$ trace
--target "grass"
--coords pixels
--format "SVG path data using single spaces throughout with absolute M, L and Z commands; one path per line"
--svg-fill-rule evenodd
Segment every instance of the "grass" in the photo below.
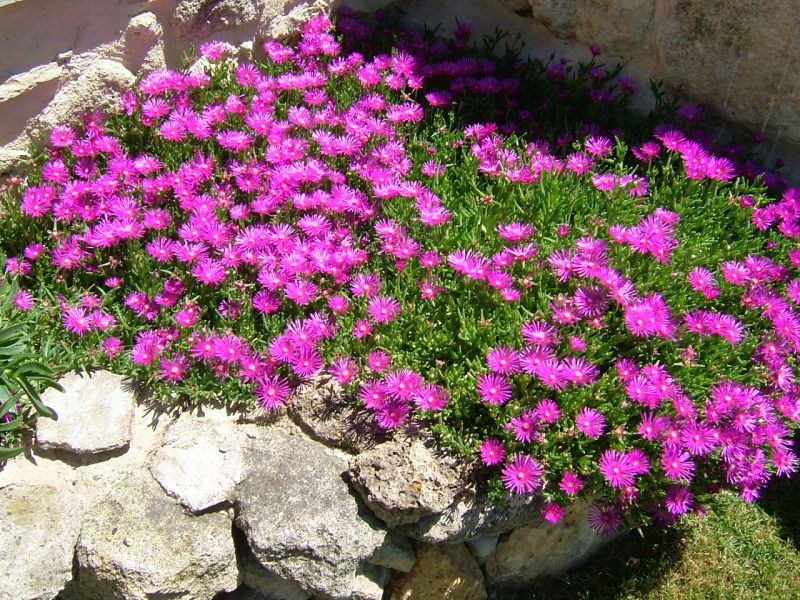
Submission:
M 800 497 L 800 481 L 781 480 L 770 485 L 760 502 L 750 506 L 731 493 L 719 493 L 705 516 L 686 515 L 673 529 L 645 529 L 643 538 L 635 531 L 615 541 L 588 563 L 563 577 L 544 580 L 533 587 L 510 596 L 503 594 L 504 600 L 639 600 L 697 600 L 704 599 L 771 600 L 800 598 L 800 507 L 797 502 Z

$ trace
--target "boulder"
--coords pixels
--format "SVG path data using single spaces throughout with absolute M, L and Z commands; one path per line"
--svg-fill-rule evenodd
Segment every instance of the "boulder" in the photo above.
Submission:
M 416 559 L 412 545 L 408 538 L 390 532 L 387 536 L 383 544 L 368 560 L 370 564 L 402 572 L 409 572 L 414 566 Z
M 369 508 L 391 528 L 416 522 L 425 517 L 442 513 L 456 501 L 467 489 L 469 468 L 464 462 L 456 458 L 434 450 L 431 443 L 419 438 L 411 438 L 403 436 L 382 444 L 351 459 L 349 473 L 352 483 L 361 495 Z
M 67 451 L 78 454 L 97 454 L 127 448 L 130 443 L 134 410 L 134 395 L 123 386 L 124 377 L 104 371 L 99 371 L 90 375 L 71 373 L 62 378 L 59 382 L 64 388 L 64 393 L 49 388 L 43 395 L 42 400 L 58 414 L 58 420 L 40 418 L 37 423 L 37 443 L 43 449 Z
M 297 583 L 305 590 L 334 599 L 365 598 L 381 598 L 380 585 L 363 572 L 362 564 L 384 545 L 387 533 L 380 523 L 364 508 L 343 479 L 342 474 L 347 466 L 346 461 L 306 437 L 278 427 L 265 427 L 253 442 L 245 460 L 246 476 L 235 492 L 236 524 L 243 531 L 256 558 L 265 569 L 275 575 Z
M 567 507 L 560 524 L 554 525 L 539 518 L 536 523 L 515 529 L 501 536 L 494 553 L 483 564 L 487 579 L 492 587 L 518 586 L 527 584 L 544 575 L 556 576 L 584 561 L 605 544 L 611 538 L 597 535 L 592 531 L 586 519 L 589 503 L 583 501 L 573 503 Z
M 184 414 L 168 430 L 163 446 L 156 453 L 149 467 L 151 474 L 167 493 L 175 497 L 185 507 L 194 513 L 205 511 L 229 500 L 235 487 L 244 477 L 243 463 L 244 452 L 248 439 L 244 431 L 222 412 L 210 412 L 203 417 Z
M 355 454 L 362 452 L 372 447 L 378 442 L 386 439 L 385 434 L 376 426 L 372 415 L 365 410 L 359 410 L 343 396 L 342 387 L 331 380 L 325 381 L 319 379 L 300 385 L 293 393 L 286 404 L 289 416 L 306 434 L 328 446 L 334 446 Z
M 464 544 L 444 544 L 434 545 L 423 543 L 416 543 L 417 562 L 411 572 L 399 579 L 390 589 L 388 600 L 485 600 L 487 596 L 483 575 L 474 558 Z
M 53 485 L 10 485 L 0 489 L 0 553 L 3 558 L 0 562 L 0 600 L 52 600 L 72 577 L 72 569 L 75 544 L 78 538 L 83 507 L 79 496 L 55 481 Z
M 483 536 L 500 534 L 538 519 L 541 502 L 539 498 L 534 496 L 512 496 L 503 503 L 491 502 L 484 496 L 470 490 L 457 499 L 455 503 L 440 513 L 425 517 L 416 522 L 400 526 L 398 530 L 409 537 L 431 543 L 447 542 L 451 543 L 464 541 Z
M 76 549 L 78 572 L 69 592 L 75 597 L 87 600 L 117 598 L 132 600 L 159 598 L 190 599 L 211 598 L 217 593 L 237 589 L 238 572 L 231 530 L 231 516 L 225 512 L 210 513 L 200 516 L 187 515 L 176 502 L 167 496 L 146 471 L 135 474 L 112 489 L 110 493 L 98 503 L 86 518 Z

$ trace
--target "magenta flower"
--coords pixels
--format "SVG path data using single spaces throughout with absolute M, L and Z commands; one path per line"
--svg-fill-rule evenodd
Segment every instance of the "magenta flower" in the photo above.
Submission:
M 565 510 L 562 506 L 554 502 L 550 501 L 545 503 L 541 510 L 541 515 L 544 520 L 552 524 L 556 524 L 560 522 L 563 517 Z
M 449 395 L 447 391 L 442 387 L 438 385 L 428 384 L 422 384 L 413 395 L 412 399 L 420 410 L 438 411 L 443 409 L 447 402 Z
M 374 296 L 368 300 L 368 307 L 367 314 L 377 323 L 384 323 L 393 321 L 401 310 L 400 303 L 393 298 L 382 296 Z
M 571 471 L 565 471 L 559 484 L 559 489 L 570 496 L 576 496 L 583 486 L 583 480 L 576 474 Z
M 498 405 L 503 404 L 509 400 L 512 395 L 512 388 L 507 379 L 503 376 L 492 374 L 483 374 L 478 376 L 477 381 L 477 390 L 482 402 Z
M 679 515 L 689 511 L 693 502 L 693 496 L 688 488 L 684 486 L 676 485 L 669 488 L 664 499 L 664 505 L 669 513 L 675 515 Z
M 377 425 L 384 429 L 391 429 L 399 427 L 404 423 L 408 415 L 409 408 L 407 404 L 399 400 L 387 400 L 380 409 L 376 412 L 375 416 Z
M 166 380 L 173 382 L 177 382 L 183 380 L 188 369 L 188 360 L 186 356 L 182 354 L 177 354 L 169 358 L 161 358 L 159 365 L 159 375 Z
M 323 365 L 323 359 L 315 350 L 308 348 L 301 348 L 293 358 L 291 363 L 291 367 L 294 373 L 300 377 L 307 378 L 311 377 L 319 371 Z
M 683 481 L 687 482 L 691 480 L 693 476 L 695 467 L 688 452 L 682 452 L 677 449 L 666 449 L 662 455 L 662 465 L 665 475 L 669 478 L 676 481 Z
M 633 485 L 635 473 L 631 464 L 626 454 L 615 450 L 606 450 L 601 455 L 598 467 L 601 473 L 609 484 L 615 488 L 621 488 Z
M 491 371 L 501 374 L 508 374 L 517 373 L 519 366 L 519 353 L 514 349 L 504 346 L 499 346 L 489 351 L 486 356 L 487 365 Z
M 507 462 L 501 473 L 501 478 L 507 490 L 515 494 L 524 494 L 532 492 L 541 485 L 544 470 L 540 462 L 526 454 L 518 453 L 513 456 L 511 461 Z
M 82 336 L 92 330 L 94 326 L 90 315 L 85 308 L 79 307 L 73 307 L 67 309 L 62 316 L 62 323 L 67 330 L 79 336 Z
M 587 521 L 595 534 L 602 535 L 611 535 L 615 534 L 622 523 L 622 517 L 619 511 L 616 507 L 608 505 L 600 505 L 594 504 L 589 509 L 587 516 Z
M 583 407 L 577 414 L 575 418 L 576 428 L 589 438 L 598 438 L 604 431 L 606 423 L 605 417 L 598 411 L 589 407 Z
M 488 438 L 481 443 L 480 450 L 480 455 L 482 462 L 486 465 L 490 466 L 501 463 L 505 458 L 505 448 L 502 442 L 496 438 Z
M 560 417 L 560 410 L 556 402 L 548 398 L 546 398 L 539 401 L 536 405 L 535 410 L 535 414 L 538 419 L 545 423 L 552 424 L 558 421 Z
M 261 406 L 268 410 L 275 410 L 284 403 L 289 396 L 290 392 L 290 386 L 287 380 L 277 375 L 265 378 L 258 383 L 255 390 L 256 397 Z

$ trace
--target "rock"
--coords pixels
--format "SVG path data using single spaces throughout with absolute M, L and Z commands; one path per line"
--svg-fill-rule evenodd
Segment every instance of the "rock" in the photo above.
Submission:
M 558 575 L 584 561 L 606 543 L 611 538 L 594 534 L 587 522 L 586 517 L 589 504 L 585 502 L 576 502 L 567 507 L 561 522 L 556 526 L 539 519 L 536 523 L 516 529 L 500 537 L 494 554 L 488 558 L 484 564 L 484 570 L 491 586 L 518 586 L 527 584 L 544 575 Z
M 5 103 L 19 96 L 28 92 L 41 85 L 58 80 L 62 73 L 62 67 L 57 62 L 51 62 L 34 68 L 27 72 L 16 75 L 11 77 L 0 86 L 0 104 Z
M 166 68 L 166 59 L 163 39 L 164 35 L 163 29 L 156 15 L 152 12 L 144 12 L 133 17 L 124 32 L 119 44 L 121 52 L 121 61 L 130 71 L 148 71 Z
M 402 572 L 409 572 L 413 567 L 416 560 L 412 545 L 406 537 L 392 533 L 390 533 L 386 538 L 383 545 L 368 559 L 370 564 L 383 567 Z
M 417 562 L 411 572 L 399 579 L 390 589 L 388 600 L 485 600 L 487 596 L 483 575 L 474 558 L 464 544 L 446 544 L 434 545 L 423 543 L 416 543 Z
M 364 499 L 368 507 L 390 527 L 416 522 L 424 517 L 441 513 L 454 503 L 467 487 L 468 466 L 458 459 L 432 450 L 422 438 L 399 437 L 351 459 L 349 472 L 352 483 Z
M 211 598 L 218 592 L 234 590 L 238 584 L 238 573 L 231 530 L 231 517 L 225 512 L 210 513 L 200 516 L 191 516 L 184 513 L 176 502 L 166 496 L 149 474 L 140 472 L 123 481 L 98 503 L 85 521 L 76 549 L 78 574 L 69 591 L 73 596 L 87 600 L 117 598 L 149 600 L 153 598 Z
M 244 450 L 248 442 L 244 430 L 233 423 L 224 413 L 210 412 L 202 418 L 185 413 L 172 425 L 167 433 L 164 444 L 156 453 L 150 465 L 150 472 L 166 492 L 177 498 L 182 505 L 194 513 L 209 509 L 229 500 L 235 487 L 243 478 Z
M 483 536 L 467 541 L 466 544 L 468 548 L 476 559 L 479 564 L 483 564 L 487 558 L 494 553 L 498 542 L 498 536 Z
M 378 442 L 387 438 L 375 424 L 373 417 L 365 410 L 359 410 L 344 398 L 341 387 L 331 380 L 325 381 L 319 378 L 297 388 L 286 403 L 288 415 L 304 432 L 314 439 L 330 446 L 334 446 L 349 452 L 357 454 L 371 448 Z
M 485 496 L 478 496 L 472 489 L 458 498 L 457 502 L 439 514 L 425 517 L 414 523 L 399 526 L 399 531 L 412 538 L 431 543 L 465 541 L 479 536 L 500 534 L 535 520 L 539 518 L 540 500 L 533 496 L 511 496 L 504 505 L 488 501 Z
M 79 454 L 96 454 L 129 447 L 131 437 L 134 402 L 133 394 L 123 388 L 124 377 L 100 370 L 90 375 L 71 373 L 60 380 L 64 393 L 49 388 L 43 395 L 42 400 L 58 414 L 58 420 L 39 419 L 37 423 L 37 443 L 41 448 L 63 450 Z
M 277 2 L 273 0 L 223 0 L 212 2 L 205 0 L 180 0 L 177 4 L 173 13 L 171 23 L 172 28 L 177 38 L 186 41 L 191 41 L 208 38 L 220 30 L 235 29 L 250 32 L 254 31 L 259 18 L 264 10 L 265 5 L 270 5 L 273 12 L 283 9 L 283 2 Z
M 0 562 L 0 600 L 52 600 L 72 577 L 72 569 L 74 550 L 79 533 L 83 507 L 79 497 L 64 486 L 56 485 L 11 485 L 0 489 L 0 554 L 3 558 Z
M 386 532 L 375 518 L 366 511 L 341 477 L 348 464 L 309 438 L 274 427 L 265 427 L 246 456 L 246 476 L 235 492 L 236 523 L 243 531 L 256 558 L 265 569 L 273 574 L 298 583 L 304 590 L 342 600 L 355 597 L 359 567 L 385 543 Z

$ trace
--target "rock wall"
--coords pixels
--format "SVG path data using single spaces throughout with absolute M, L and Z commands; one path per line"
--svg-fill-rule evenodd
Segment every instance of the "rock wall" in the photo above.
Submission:
M 221 410 L 173 415 L 134 402 L 133 387 L 119 376 L 103 371 L 88 375 L 71 374 L 61 380 L 65 393 L 48 390 L 43 399 L 60 415 L 57 421 L 41 420 L 32 451 L 7 463 L 0 475 L 0 565 L 0 600 L 145 600 L 149 598 L 293 600 L 484 600 L 495 590 L 528 583 L 542 574 L 557 574 L 585 559 L 607 540 L 590 533 L 585 517 L 586 505 L 576 504 L 558 527 L 542 522 L 535 498 L 501 507 L 482 504 L 465 472 L 467 466 L 434 451 L 429 439 L 397 437 L 388 441 L 361 431 L 364 447 L 346 452 L 315 440 L 314 431 L 349 433 L 356 424 L 347 412 L 284 411 L 265 418 L 240 419 Z M 310 399 L 308 385 L 301 396 Z
M 800 166 L 800 71 L 792 67 L 800 60 L 799 23 L 788 4 L 773 0 L 623 0 L 349 0 L 350 6 L 368 11 L 397 3 L 409 23 L 455 23 L 456 19 L 473 23 L 479 34 L 501 29 L 520 33 L 530 54 L 546 59 L 553 53 L 574 58 L 588 59 L 588 43 L 601 44 L 606 60 L 625 62 L 628 71 L 642 80 L 662 80 L 689 100 L 706 104 L 730 122 L 768 136 L 761 153 L 768 166 L 780 154 L 796 175 Z M 0 175 L 25 161 L 28 144 L 37 131 L 63 121 L 75 120 L 87 106 L 109 106 L 139 71 L 180 64 L 180 56 L 190 45 L 216 38 L 250 49 L 252 42 L 289 33 L 297 22 L 309 14 L 341 4 L 342 0 L 81 0 L 0 0 Z M 646 92 L 641 98 L 642 106 L 649 104 Z
M 221 39 L 249 51 L 254 41 L 285 35 L 311 14 L 332 10 L 333 0 L 59 0 L 0 0 L 0 174 L 21 166 L 27 157 L 29 144 L 39 131 L 63 122 L 76 121 L 88 107 L 107 107 L 114 104 L 120 92 L 133 83 L 136 74 L 158 68 L 180 66 L 182 54 L 192 45 L 213 39 Z M 357 0 L 350 3 L 360 9 L 371 10 L 387 4 L 389 0 Z

